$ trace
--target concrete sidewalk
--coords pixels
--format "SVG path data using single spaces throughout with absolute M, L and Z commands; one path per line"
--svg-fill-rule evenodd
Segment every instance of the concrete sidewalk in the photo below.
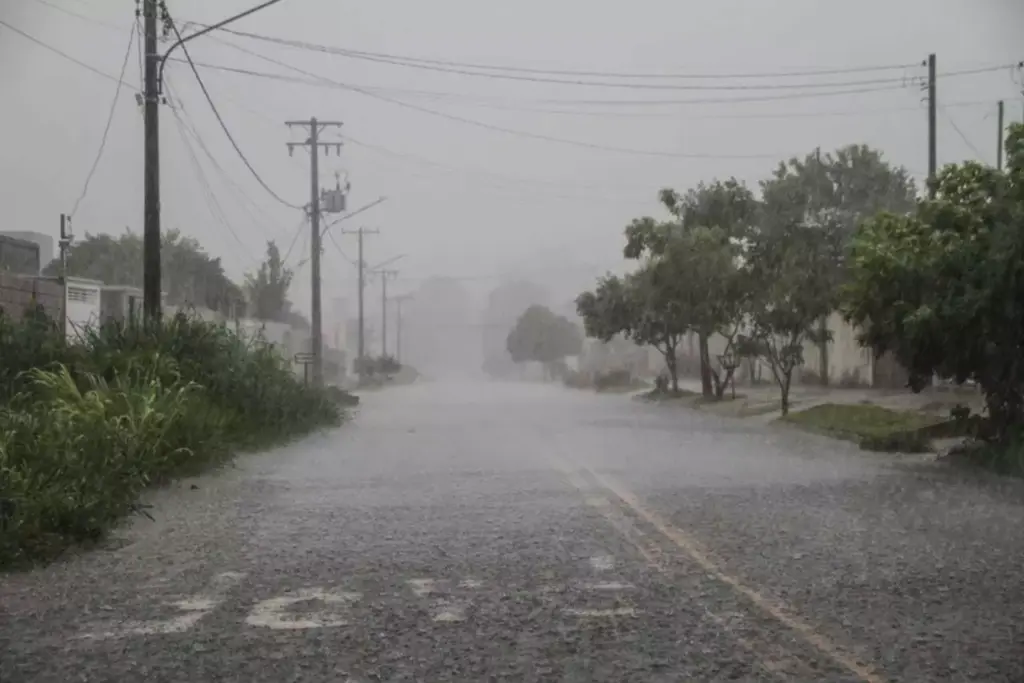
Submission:
M 871 404 L 895 410 L 918 411 L 949 417 L 950 410 L 957 404 L 967 405 L 975 412 L 980 412 L 984 406 L 983 397 L 979 390 L 960 387 L 930 387 L 916 394 L 907 389 L 878 389 L 866 387 L 847 388 L 797 384 L 790 391 L 790 411 L 797 412 L 825 404 Z M 687 405 L 712 413 L 770 423 L 781 417 L 780 390 L 775 383 L 752 386 L 736 386 L 736 399 L 731 401 L 731 391 L 727 390 L 724 401 L 703 403 L 697 397 Z M 680 379 L 680 389 L 700 395 L 702 386 L 698 379 Z

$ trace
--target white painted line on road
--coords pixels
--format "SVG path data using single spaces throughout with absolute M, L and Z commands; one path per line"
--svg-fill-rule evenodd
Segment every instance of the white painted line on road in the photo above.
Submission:
M 459 604 L 449 603 L 444 605 L 441 609 L 433 618 L 433 622 L 444 623 L 453 623 L 465 621 L 466 617 L 465 612 L 465 606 Z
M 305 588 L 297 591 L 293 594 L 272 598 L 262 601 L 255 606 L 245 620 L 248 625 L 268 628 L 276 630 L 293 630 L 340 627 L 349 624 L 348 606 L 362 598 L 360 593 L 334 592 L 318 588 Z M 309 611 L 301 616 L 287 612 L 290 607 L 305 602 L 322 602 L 328 609 Z
M 570 615 L 585 618 L 611 618 L 621 616 L 636 616 L 638 613 L 636 609 L 628 607 L 608 609 L 566 609 L 565 612 Z
M 631 584 L 613 581 L 608 582 L 601 582 L 585 584 L 585 587 L 590 590 L 601 591 L 615 591 L 630 590 L 636 587 Z
M 410 579 L 406 582 L 417 597 L 424 597 L 435 591 L 436 587 L 436 583 L 435 579 L 421 578 Z
M 600 555 L 591 557 L 589 561 L 593 569 L 600 571 L 604 571 L 611 570 L 615 565 L 615 559 L 609 555 Z
M 76 637 L 82 639 L 109 639 L 143 635 L 173 634 L 186 632 L 197 624 L 200 620 L 211 612 L 223 601 L 224 593 L 242 581 L 245 575 L 237 572 L 225 572 L 214 577 L 208 590 L 190 597 L 168 603 L 168 605 L 185 613 L 169 619 L 149 621 L 127 620 L 113 628 L 83 633 Z
M 478 589 L 482 587 L 483 583 L 477 579 L 468 578 L 463 580 L 458 584 L 460 588 L 473 589 Z

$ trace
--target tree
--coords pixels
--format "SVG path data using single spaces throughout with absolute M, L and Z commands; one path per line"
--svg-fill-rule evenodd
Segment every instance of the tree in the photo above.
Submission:
M 785 229 L 798 222 L 835 231 L 840 244 L 844 247 L 848 245 L 859 224 L 880 211 L 888 211 L 901 214 L 913 211 L 916 203 L 916 189 L 907 169 L 889 165 L 880 152 L 865 145 L 849 145 L 824 155 L 817 150 L 801 159 L 793 158 L 779 164 L 771 178 L 762 182 L 762 230 Z M 828 349 L 826 339 L 826 316 L 819 321 L 820 354 L 823 384 L 828 382 Z M 836 251 L 835 269 L 842 274 L 844 249 Z
M 960 382 L 975 380 L 984 392 L 993 436 L 1005 440 L 1024 422 L 1024 369 L 1022 343 L 1024 336 L 1024 125 L 1012 125 L 1006 143 L 1006 171 L 1001 171 L 972 162 L 944 167 L 934 182 L 935 199 L 922 201 L 913 215 L 884 212 L 864 223 L 856 234 L 851 251 L 849 280 L 843 290 L 843 311 L 848 319 L 862 328 L 861 342 L 879 354 L 890 351 L 910 372 L 912 389 L 921 390 L 935 375 Z
M 541 363 L 550 374 L 558 364 L 563 362 L 566 357 L 579 355 L 582 350 L 583 337 L 577 326 L 564 317 L 556 315 L 548 307 L 533 305 L 525 310 L 507 336 L 506 347 L 514 363 L 532 361 Z
M 511 280 L 500 284 L 488 294 L 483 314 L 482 345 L 485 372 L 496 377 L 514 372 L 514 366 L 505 347 L 508 331 L 512 329 L 521 313 L 533 305 L 548 305 L 551 298 L 548 292 L 540 285 L 524 280 Z
M 292 315 L 291 304 L 287 296 L 294 274 L 292 270 L 285 267 L 279 250 L 274 241 L 267 242 L 266 257 L 255 273 L 247 274 L 245 278 L 245 290 L 251 305 L 251 316 L 261 320 L 288 322 Z
M 621 334 L 638 344 L 652 346 L 660 352 L 665 359 L 673 393 L 679 393 L 676 349 L 689 327 L 678 299 L 680 293 L 676 287 L 681 281 L 673 276 L 671 264 L 664 260 L 651 260 L 638 271 L 623 278 L 610 275 L 600 279 L 594 291 L 583 292 L 577 299 L 577 311 L 583 319 L 587 335 L 606 342 Z
M 171 230 L 163 233 L 161 242 L 162 270 L 162 287 L 169 303 L 177 305 L 195 305 L 226 313 L 238 313 L 244 304 L 244 297 L 240 288 L 226 276 L 220 258 L 210 258 L 196 239 L 182 236 L 179 231 Z M 119 236 L 86 234 L 85 238 L 72 245 L 67 254 L 67 272 L 69 276 L 98 280 L 110 285 L 143 287 L 142 238 L 137 234 L 127 231 Z M 54 259 L 43 271 L 50 276 L 60 273 L 60 259 Z
M 721 377 L 710 362 L 709 339 L 716 332 L 726 337 L 727 347 L 731 347 L 744 317 L 745 302 L 749 299 L 748 280 L 742 266 L 742 254 L 758 229 L 759 204 L 748 188 L 734 178 L 723 181 L 716 180 L 709 184 L 702 183 L 683 194 L 664 188 L 658 197 L 675 220 L 662 224 L 650 217 L 634 220 L 626 230 L 627 243 L 623 254 L 628 258 L 662 258 L 674 244 L 678 248 L 673 259 L 690 284 L 686 287 L 688 306 L 681 313 L 687 317 L 692 330 L 698 337 L 703 395 L 721 397 L 731 377 Z M 710 296 L 693 296 L 700 291 L 711 292 Z
M 835 307 L 835 260 L 837 231 L 813 226 L 797 221 L 761 234 L 749 251 L 750 277 L 757 293 L 751 300 L 749 335 L 745 335 L 737 345 L 741 355 L 760 355 L 767 361 L 780 391 L 782 414 L 787 415 L 793 370 L 804 362 L 803 349 L 805 341 L 817 343 L 828 338 L 830 332 L 821 328 L 817 323 Z

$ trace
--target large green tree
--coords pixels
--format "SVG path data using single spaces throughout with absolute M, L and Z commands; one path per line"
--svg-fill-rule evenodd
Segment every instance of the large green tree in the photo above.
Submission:
M 881 211 L 903 214 L 913 211 L 916 204 L 917 194 L 915 185 L 907 170 L 887 162 L 881 152 L 866 145 L 845 145 L 834 152 L 822 154 L 819 149 L 800 159 L 795 157 L 778 164 L 771 177 L 761 183 L 762 200 L 760 226 L 761 231 L 786 230 L 796 222 L 834 232 L 840 246 L 836 253 L 834 268 L 841 277 L 845 250 L 860 223 Z M 826 316 L 819 321 L 821 382 L 828 383 L 828 356 Z
M 285 266 L 279 250 L 274 241 L 267 242 L 266 257 L 255 272 L 247 274 L 245 278 L 245 291 L 250 303 L 250 316 L 262 320 L 289 322 L 292 315 L 292 306 L 287 295 L 294 275 L 293 271 Z
M 161 242 L 162 287 L 170 304 L 201 306 L 226 313 L 240 313 L 245 300 L 241 289 L 227 277 L 219 258 L 210 257 L 195 238 L 184 237 L 179 231 L 171 230 L 163 234 Z M 67 258 L 67 275 L 97 280 L 109 285 L 143 286 L 143 243 L 140 235 L 127 231 L 117 236 L 104 234 L 96 235 L 88 234 L 70 247 Z M 54 276 L 60 272 L 60 261 L 55 259 L 43 271 Z
M 749 331 L 739 345 L 742 355 L 759 355 L 766 360 L 780 389 L 781 409 L 784 415 L 788 413 L 793 371 L 804 362 L 803 351 L 805 342 L 820 343 L 829 339 L 830 332 L 819 325 L 819 321 L 830 313 L 836 305 L 836 271 L 834 267 L 839 231 L 832 229 L 823 229 L 795 220 L 788 225 L 775 227 L 772 231 L 761 234 L 748 249 L 749 274 L 755 293 L 749 311 Z
M 1006 171 L 1001 171 L 972 162 L 944 167 L 934 182 L 935 198 L 921 202 L 913 215 L 885 212 L 864 223 L 854 239 L 849 266 L 849 280 L 843 291 L 843 310 L 848 318 L 863 329 L 862 341 L 877 353 L 889 351 L 910 371 L 912 386 L 920 390 L 934 375 L 959 381 L 976 380 L 985 394 L 990 421 L 997 436 L 1006 438 L 1024 422 L 1024 125 L 1012 125 L 1006 143 Z
M 562 316 L 558 316 L 545 306 L 533 305 L 524 311 L 507 337 L 506 347 L 514 363 L 532 361 L 542 363 L 551 375 L 557 366 L 565 361 L 566 357 L 579 355 L 582 350 L 583 336 L 577 325 Z
M 721 397 L 730 377 L 721 375 L 710 360 L 709 339 L 715 333 L 722 334 L 730 351 L 745 316 L 751 295 L 751 283 L 744 266 L 743 254 L 758 230 L 759 204 L 747 187 L 735 179 L 701 184 L 683 194 L 667 188 L 661 191 L 660 200 L 673 217 L 673 221 L 661 222 L 649 217 L 634 220 L 627 228 L 624 255 L 628 258 L 672 261 L 669 270 L 680 280 L 678 290 L 680 294 L 678 315 L 685 319 L 688 327 L 698 338 L 703 395 Z M 723 369 L 727 376 L 732 369 Z

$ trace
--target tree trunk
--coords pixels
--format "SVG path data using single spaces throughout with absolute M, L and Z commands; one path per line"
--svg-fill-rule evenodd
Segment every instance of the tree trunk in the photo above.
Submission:
M 781 396 L 781 413 L 783 417 L 788 415 L 790 406 L 789 399 L 790 390 L 791 386 L 792 368 L 788 371 L 783 373 L 782 381 L 780 382 Z
M 705 333 L 699 333 L 699 344 L 700 368 L 702 387 L 702 393 L 704 397 L 710 398 L 714 396 L 711 374 L 710 357 L 708 337 Z
M 678 373 L 677 360 L 675 352 L 675 348 L 670 347 L 665 354 L 666 360 L 666 365 L 669 372 L 671 384 L 671 390 L 673 394 L 679 394 Z
M 829 386 L 829 367 L 828 344 L 824 334 L 827 328 L 827 318 L 823 317 L 820 322 L 819 329 L 823 339 L 819 342 L 820 364 L 820 382 L 822 386 Z

